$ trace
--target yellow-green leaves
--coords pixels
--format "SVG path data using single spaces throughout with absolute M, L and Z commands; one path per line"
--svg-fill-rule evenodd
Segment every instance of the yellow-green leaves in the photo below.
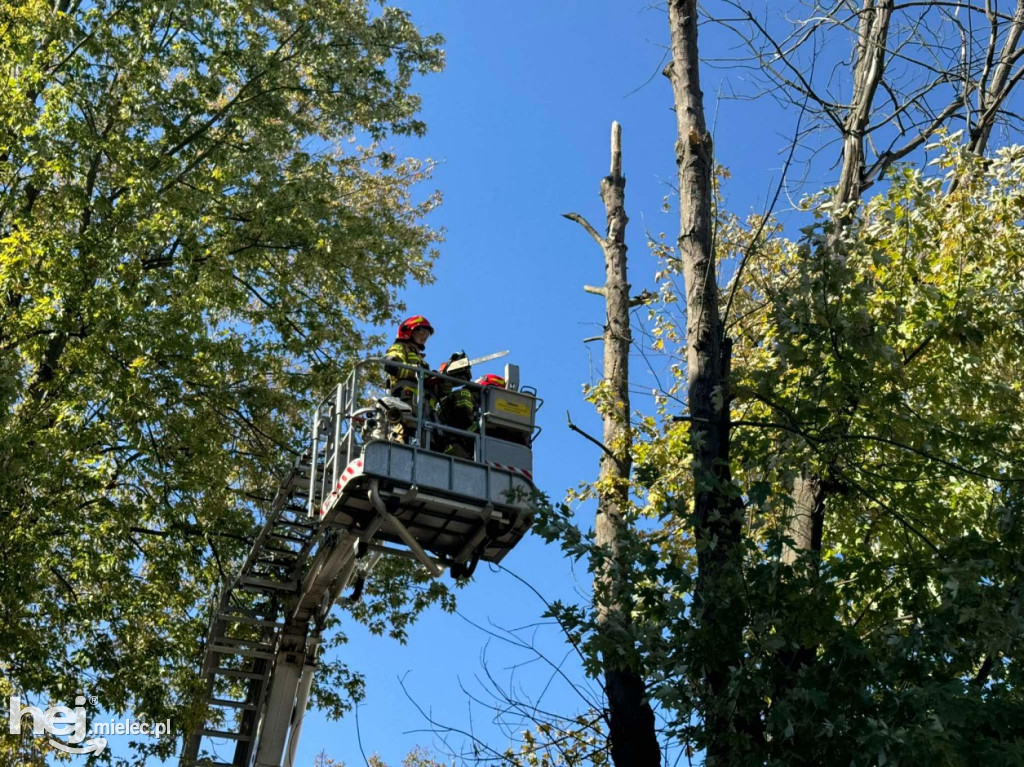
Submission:
M 776 223 L 719 214 L 717 234 L 721 263 L 744 267 L 723 292 L 728 336 L 732 339 L 730 469 L 745 511 L 741 575 L 718 592 L 723 603 L 710 607 L 743 612 L 743 662 L 731 670 L 728 699 L 702 697 L 701 672 L 717 649 L 694 630 L 703 618 L 691 599 L 697 543 L 692 532 L 689 415 L 681 406 L 687 387 L 681 289 L 671 254 L 662 252 L 661 302 L 652 309 L 649 340 L 671 375 L 656 398 L 657 412 L 636 416 L 633 499 L 644 517 L 631 533 L 656 553 L 648 563 L 637 546 L 634 589 L 651 689 L 684 737 L 702 738 L 700 719 L 711 706 L 754 705 L 766 736 L 757 763 L 975 763 L 983 751 L 988 762 L 1009 765 L 1024 757 L 1019 746 L 1022 617 L 1020 582 L 1024 528 L 1024 459 L 1019 448 L 1024 422 L 1024 290 L 1024 147 L 1008 147 L 985 159 L 968 156 L 949 137 L 929 149 L 939 157 L 931 168 L 898 168 L 879 195 L 854 207 L 840 228 L 826 194 L 806 202 L 815 222 L 794 241 L 784 237 Z M 811 550 L 794 567 L 784 560 L 799 488 L 810 478 L 824 486 L 824 537 L 819 561 Z M 726 390 L 713 393 L 715 407 L 724 406 Z

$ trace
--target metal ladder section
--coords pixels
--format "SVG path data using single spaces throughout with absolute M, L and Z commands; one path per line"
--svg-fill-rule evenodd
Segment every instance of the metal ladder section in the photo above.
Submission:
M 410 556 L 436 577 L 448 566 L 468 577 L 477 559 L 497 562 L 519 541 L 531 524 L 526 502 L 517 492 L 532 488 L 530 448 L 493 439 L 494 447 L 520 452 L 508 458 L 483 450 L 479 462 L 460 460 L 418 447 L 426 432 L 421 412 L 416 412 L 416 447 L 386 440 L 375 425 L 370 435 L 355 427 L 356 417 L 374 409 L 357 407 L 364 401 L 360 373 L 362 367 L 384 363 L 377 358 L 362 362 L 314 413 L 310 450 L 295 465 L 281 484 L 262 528 L 239 572 L 221 593 L 211 617 L 202 673 L 206 686 L 206 720 L 186 741 L 180 764 L 187 767 L 290 767 L 293 761 L 327 616 L 342 592 L 354 579 L 357 591 L 381 555 Z M 526 407 L 532 431 L 533 396 L 505 407 L 514 414 Z M 423 371 L 416 368 L 418 391 L 424 392 Z M 526 398 L 521 394 L 507 391 L 501 396 Z
M 316 538 L 319 525 L 307 515 L 311 470 L 308 456 L 299 460 L 282 483 L 264 525 L 239 573 L 223 591 L 212 615 L 202 675 L 206 682 L 207 721 L 188 740 L 180 762 L 183 767 L 248 767 L 252 762 L 271 675 L 285 624 L 284 612 L 287 602 L 297 594 L 304 564 Z M 205 746 L 214 753 L 231 750 L 231 758 L 198 759 L 200 750 Z

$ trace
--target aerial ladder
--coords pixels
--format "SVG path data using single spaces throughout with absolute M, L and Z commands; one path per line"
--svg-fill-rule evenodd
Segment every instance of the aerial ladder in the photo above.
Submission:
M 448 569 L 454 577 L 470 577 L 479 561 L 498 563 L 521 539 L 532 524 L 532 442 L 539 432 L 534 417 L 542 402 L 531 387 L 520 387 L 517 366 L 505 366 L 506 388 L 482 387 L 428 370 L 387 363 L 416 373 L 417 396 L 414 404 L 380 394 L 375 384 L 386 361 L 382 357 L 362 361 L 313 413 L 311 445 L 285 476 L 259 533 L 238 573 L 224 586 L 213 607 L 202 669 L 206 692 L 206 721 L 187 738 L 180 763 L 184 767 L 292 767 L 328 614 L 334 604 L 357 598 L 375 563 L 384 555 L 414 559 L 436 578 Z M 440 380 L 470 389 L 479 403 L 476 423 L 467 431 L 437 422 L 425 408 L 427 388 Z M 455 440 L 472 447 L 468 459 L 442 451 Z M 398 424 L 402 425 L 402 440 L 394 438 Z

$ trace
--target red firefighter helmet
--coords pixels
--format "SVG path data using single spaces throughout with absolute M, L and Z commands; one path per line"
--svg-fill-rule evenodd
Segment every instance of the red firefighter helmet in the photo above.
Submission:
M 408 340 L 412 338 L 413 331 L 418 328 L 425 328 L 432 335 L 434 331 L 428 320 L 424 316 L 416 315 L 403 320 L 398 329 L 397 337 L 401 340 Z
M 503 377 L 493 374 L 489 374 L 477 379 L 476 383 L 482 386 L 495 386 L 499 388 L 505 388 L 506 382 Z

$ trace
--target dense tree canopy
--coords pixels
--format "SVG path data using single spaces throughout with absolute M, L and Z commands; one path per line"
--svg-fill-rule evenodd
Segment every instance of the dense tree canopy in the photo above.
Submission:
M 108 709 L 137 708 L 158 720 L 188 693 L 209 598 L 247 540 L 276 479 L 303 446 L 299 440 L 311 394 L 328 388 L 350 357 L 368 346 L 365 327 L 389 319 L 398 308 L 395 292 L 410 279 L 428 280 L 436 235 L 420 221 L 437 200 L 412 189 L 430 173 L 428 164 L 397 160 L 376 143 L 388 135 L 422 133 L 411 79 L 442 67 L 440 39 L 421 35 L 403 10 L 362 0 L 172 2 L 29 0 L 0 7 L 0 458 L 0 640 L 6 677 L 18 688 L 70 701 L 85 683 Z
M 858 208 L 838 239 L 833 236 L 828 195 L 805 202 L 817 220 L 795 241 L 787 239 L 775 223 L 718 214 L 718 258 L 746 266 L 721 293 L 735 345 L 732 366 L 732 491 L 743 508 L 743 541 L 738 551 L 738 578 L 720 590 L 721 605 L 743 620 L 741 662 L 731 669 L 726 694 L 711 694 L 704 672 L 723 648 L 706 630 L 703 606 L 692 597 L 700 582 L 699 549 L 687 508 L 696 491 L 688 450 L 694 419 L 676 415 L 687 383 L 679 263 L 672 249 L 653 244 L 663 257 L 662 290 L 650 316 L 653 344 L 671 360 L 658 414 L 636 414 L 632 525 L 619 545 L 631 568 L 621 573 L 633 607 L 633 636 L 621 653 L 633 653 L 666 722 L 662 737 L 698 753 L 714 738 L 731 740 L 735 764 L 1017 764 L 1024 758 L 1020 658 L 1024 636 L 1020 574 L 1024 559 L 1021 495 L 1024 464 L 1017 449 L 1024 412 L 1021 367 L 1024 249 L 1024 147 L 1007 147 L 985 161 L 964 151 L 955 137 L 931 148 L 937 159 L 927 168 L 900 167 L 889 179 L 885 191 Z M 786 520 L 793 512 L 793 486 L 809 465 L 829 488 L 821 551 L 794 551 Z M 590 610 L 557 604 L 552 612 L 583 649 L 591 673 L 597 674 L 599 653 L 611 653 Z M 565 508 L 547 514 L 540 529 L 575 556 L 603 561 L 592 537 L 579 532 Z M 710 732 L 710 722 L 755 722 L 756 732 Z M 591 737 L 585 727 L 561 727 L 557 737 L 582 746 Z
M 822 226 L 811 227 L 798 243 L 779 237 L 752 256 L 751 273 L 733 304 L 734 471 L 745 505 L 744 579 L 730 607 L 745 614 L 744 665 L 736 669 L 729 700 L 710 700 L 683 681 L 709 648 L 693 643 L 693 609 L 659 613 L 658 632 L 670 626 L 659 667 L 672 669 L 662 688 L 686 729 L 695 710 L 754 706 L 765 734 L 750 754 L 759 763 L 972 763 L 1013 764 L 1020 760 L 1020 639 L 1020 489 L 1024 468 L 1016 449 L 1024 406 L 1020 383 L 1022 218 L 1024 153 L 1019 147 L 1002 151 L 989 163 L 961 154 L 950 145 L 937 175 L 906 168 L 894 175 L 885 194 L 868 201 L 836 242 Z M 821 556 L 806 551 L 790 568 L 782 554 L 790 544 L 784 520 L 792 511 L 792 486 L 809 463 L 830 489 Z M 660 515 L 690 493 L 688 474 L 649 471 L 667 460 L 690 424 L 682 422 L 640 449 L 653 482 L 647 509 Z M 692 542 L 683 519 L 659 529 L 658 540 L 677 567 L 691 568 Z M 750 252 L 750 229 L 722 222 L 723 256 Z M 827 198 L 808 203 L 828 223 Z M 659 326 L 666 338 L 675 334 L 668 320 Z M 950 195 L 942 190 L 955 177 L 960 183 Z

